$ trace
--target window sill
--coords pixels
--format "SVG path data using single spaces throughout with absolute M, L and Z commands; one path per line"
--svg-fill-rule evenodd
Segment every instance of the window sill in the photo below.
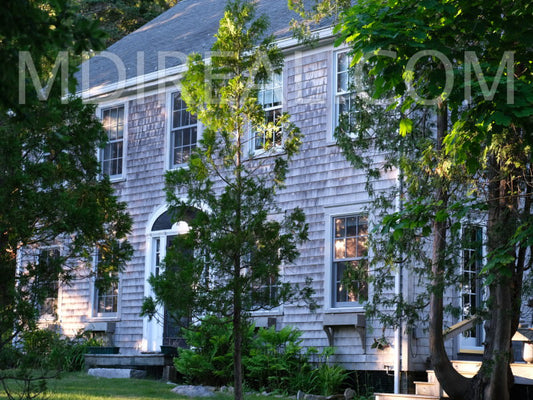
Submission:
M 252 312 L 251 314 L 252 318 L 254 317 L 273 316 L 281 316 L 283 315 L 283 311 L 281 307 L 278 307 L 271 310 L 266 310 L 262 311 L 262 310 Z
M 356 306 L 340 306 L 327 308 L 324 310 L 324 314 L 336 314 L 357 313 L 365 313 L 365 310 L 363 305 L 360 305 Z
M 109 180 L 112 183 L 118 183 L 127 181 L 125 176 L 117 176 L 111 177 L 110 175 Z
M 184 163 L 182 164 L 178 164 L 173 166 L 169 166 L 167 169 L 167 171 L 176 171 L 182 169 L 189 169 L 188 163 Z
M 482 346 L 480 347 L 464 348 L 460 348 L 458 352 L 458 354 L 478 355 L 482 355 L 484 351 Z
M 255 150 L 249 153 L 249 159 L 265 158 L 270 157 L 274 157 L 284 153 L 285 152 L 282 146 L 276 146 L 272 148 L 267 150 Z
M 346 325 L 353 325 L 364 326 L 364 322 L 365 316 L 364 310 L 357 312 L 352 311 L 350 312 L 329 312 L 324 314 L 324 325 L 335 325 L 339 326 Z
M 93 316 L 87 321 L 88 323 L 95 322 L 118 322 L 120 321 L 120 317 L 117 315 L 103 316 L 105 315 L 100 316 L 96 315 L 97 316 Z

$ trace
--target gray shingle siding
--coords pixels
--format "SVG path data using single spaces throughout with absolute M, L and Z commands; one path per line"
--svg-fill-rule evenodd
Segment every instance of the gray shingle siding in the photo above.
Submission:
M 139 315 L 144 294 L 145 268 L 146 253 L 145 249 L 148 218 L 164 201 L 163 185 L 164 187 L 166 117 L 166 99 L 164 94 L 145 97 L 140 100 L 132 100 L 128 101 L 127 165 L 125 181 L 120 183 L 124 193 L 121 199 L 127 202 L 129 212 L 133 220 L 133 229 L 129 239 L 134 249 L 134 254 L 121 278 L 121 304 L 120 321 L 117 325 L 117 331 L 115 335 L 115 341 L 123 353 L 139 350 L 142 342 L 143 322 Z

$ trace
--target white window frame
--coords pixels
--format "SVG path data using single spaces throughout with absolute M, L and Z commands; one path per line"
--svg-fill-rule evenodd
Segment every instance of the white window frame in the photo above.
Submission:
M 251 313 L 252 317 L 259 317 L 276 316 L 283 315 L 284 303 L 272 308 L 267 307 L 265 308 L 259 308 L 255 310 Z M 256 288 L 256 290 L 261 290 L 265 288 L 273 289 L 271 288 L 279 288 L 282 282 L 284 275 L 285 266 L 280 264 L 279 271 L 279 276 L 280 278 L 277 283 L 273 282 L 274 283 L 267 283 L 266 285 L 262 285 Z
M 349 302 L 340 304 L 336 304 L 334 300 L 335 293 L 334 284 L 335 286 L 333 269 L 334 265 L 334 256 L 333 252 L 334 244 L 334 219 L 338 217 L 343 217 L 355 215 L 367 217 L 368 228 L 370 231 L 371 225 L 370 217 L 368 211 L 364 209 L 364 203 L 358 204 L 344 205 L 324 207 L 325 239 L 324 244 L 324 309 L 326 313 L 353 312 L 364 312 L 364 303 L 360 302 Z M 367 259 L 371 260 L 371 253 L 368 249 Z M 369 298 L 371 289 L 369 286 L 368 291 Z M 369 268 L 369 274 L 371 273 Z
M 477 353 L 483 349 L 483 341 L 485 340 L 483 327 L 476 326 L 472 329 L 476 329 L 480 337 L 473 338 L 469 337 L 465 337 L 462 332 L 459 336 L 459 352 L 464 353 L 473 352 Z M 463 222 L 463 226 L 461 230 L 461 239 L 464 239 L 466 230 L 473 228 L 480 231 L 481 239 L 481 248 L 479 249 L 481 253 L 481 267 L 482 269 L 486 254 L 485 242 L 486 236 L 486 232 L 482 224 L 478 223 L 473 223 Z M 472 293 L 476 296 L 477 306 L 484 300 L 485 294 L 478 277 L 476 284 L 480 292 Z M 460 258 L 461 262 L 461 274 L 465 273 L 464 267 L 465 259 L 465 251 L 475 251 L 475 249 L 469 248 L 462 245 Z M 463 299 L 464 294 L 462 286 L 459 290 L 459 298 L 461 309 L 461 318 L 464 318 L 462 307 L 464 306 Z M 480 342 L 480 344 L 474 343 L 475 342 Z
M 118 273 L 117 288 L 117 307 L 116 311 L 110 312 L 98 312 L 98 303 L 100 298 L 96 284 L 97 277 L 95 272 L 95 276 L 92 278 L 91 285 L 91 314 L 93 319 L 104 320 L 118 320 L 119 318 L 121 306 L 121 293 L 122 289 L 121 278 L 120 273 Z M 98 252 L 96 249 L 93 256 L 93 271 L 97 272 L 96 271 L 98 260 Z
M 159 207 L 156 211 L 151 214 L 151 218 L 148 220 L 146 228 L 146 245 L 144 295 L 147 297 L 155 295 L 149 281 L 150 276 L 162 272 L 161 267 L 161 263 L 164 259 L 166 255 L 167 241 L 169 237 L 177 236 L 185 232 L 181 231 L 187 229 L 187 227 L 180 227 L 180 223 L 174 223 L 170 229 L 165 229 L 154 231 L 151 229 L 159 217 L 168 211 L 168 206 L 164 205 Z M 141 347 L 144 351 L 159 351 L 160 347 L 163 343 L 164 327 L 164 323 L 156 318 L 149 320 L 146 316 L 143 320 L 143 341 Z M 157 263 L 156 244 L 159 239 L 159 264 Z M 157 310 L 157 314 L 164 315 L 164 307 L 160 305 Z
M 105 148 L 112 143 L 122 143 L 122 155 L 121 172 L 117 174 L 109 175 L 110 181 L 116 181 L 123 180 L 126 175 L 127 156 L 128 118 L 128 101 L 121 101 L 114 103 L 102 104 L 98 110 L 98 116 L 103 125 L 104 123 L 104 113 L 109 110 L 116 108 L 123 108 L 122 138 L 108 141 L 103 149 L 99 149 L 98 157 L 103 174 L 107 175 L 104 166 L 105 161 L 104 156 Z
M 55 314 L 46 313 L 42 313 L 42 309 L 40 312 L 39 321 L 42 322 L 47 322 L 59 319 L 60 313 L 61 296 L 62 292 L 61 284 L 59 280 L 57 282 L 57 290 L 56 305 Z M 59 254 L 59 257 L 61 257 L 61 246 L 57 245 L 48 246 L 37 248 L 36 261 L 38 263 L 42 252 L 45 251 L 57 250 Z M 45 301 L 49 299 L 48 297 Z M 44 307 L 44 303 L 42 306 Z
M 259 308 L 251 313 L 252 317 L 256 317 L 260 318 L 262 317 L 277 316 L 283 315 L 284 311 L 284 303 L 283 303 L 275 307 L 269 308 Z M 257 291 L 258 290 L 268 287 L 270 289 L 276 287 L 279 289 L 282 284 L 283 284 L 285 276 L 285 265 L 283 262 L 279 267 L 279 277 L 278 281 L 261 285 L 257 287 Z M 275 214 L 271 214 L 266 218 L 270 221 L 276 221 L 281 222 L 283 218 L 283 213 L 277 213 Z
M 179 130 L 183 130 L 195 127 L 196 129 L 196 141 L 193 146 L 192 143 L 187 144 L 191 152 L 197 147 L 201 137 L 201 125 L 197 119 L 197 116 L 188 115 L 196 121 L 194 123 L 174 128 L 173 124 L 174 122 L 174 99 L 176 95 L 181 95 L 181 90 L 175 90 L 171 92 L 168 92 L 167 97 L 168 121 L 166 155 L 165 154 L 167 169 L 169 170 L 182 168 L 187 166 L 187 161 L 177 164 L 174 161 L 174 133 Z
M 345 98 L 348 98 L 348 105 L 350 102 L 350 97 L 354 93 L 348 89 L 350 84 L 352 83 L 350 77 L 349 65 L 352 57 L 348 55 L 349 49 L 338 50 L 333 52 L 332 71 L 333 69 L 332 78 L 332 131 L 331 133 L 333 141 L 333 134 L 339 123 L 339 109 Z M 339 56 L 344 55 L 347 57 L 346 68 L 339 71 Z M 339 84 L 339 74 L 343 74 L 346 78 L 346 88 L 338 90 Z
M 265 114 L 272 113 L 274 116 L 274 121 L 281 116 L 284 111 L 285 86 L 284 75 L 282 70 L 280 73 L 273 74 L 267 81 L 259 84 L 258 97 L 258 102 L 263 108 Z M 258 155 L 273 151 L 278 152 L 282 150 L 284 138 L 285 140 L 283 129 L 281 132 L 281 137 L 278 144 L 276 140 L 273 140 L 273 144 L 268 148 L 266 150 L 264 146 L 265 140 L 264 136 L 260 138 L 257 132 L 256 133 L 252 126 L 250 137 L 250 153 L 254 155 Z M 272 95 L 271 101 L 265 106 L 264 96 L 266 91 L 271 91 Z M 279 104 L 276 104 L 274 96 L 275 96 L 276 91 L 279 91 Z M 261 146 L 257 147 L 258 139 L 264 144 Z M 268 122 L 269 118 L 267 116 L 266 121 Z

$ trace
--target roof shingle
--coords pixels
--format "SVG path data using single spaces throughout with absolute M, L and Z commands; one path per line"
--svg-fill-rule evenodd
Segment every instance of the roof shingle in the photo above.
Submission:
M 222 0 L 182 0 L 176 5 L 137 30 L 118 41 L 107 49 L 107 55 L 95 56 L 88 61 L 89 73 L 89 84 L 84 82 L 84 89 L 108 85 L 123 79 L 128 79 L 185 63 L 187 55 L 193 52 L 204 54 L 209 51 L 215 41 L 214 34 L 218 31 L 219 21 L 223 15 L 226 3 Z M 258 3 L 257 15 L 267 14 L 270 23 L 268 34 L 273 34 L 278 38 L 290 37 L 289 22 L 297 15 L 288 9 L 287 0 L 254 0 Z M 124 64 L 125 76 L 120 76 L 118 65 Z M 138 53 L 144 58 L 141 63 L 142 67 L 138 68 Z M 164 65 L 159 66 L 160 60 L 165 54 Z

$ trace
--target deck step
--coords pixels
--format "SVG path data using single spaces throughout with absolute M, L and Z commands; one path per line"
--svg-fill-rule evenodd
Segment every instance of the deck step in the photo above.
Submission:
M 441 399 L 440 394 L 443 399 L 449 398 L 445 392 L 440 393 L 441 389 L 437 379 L 433 370 L 427 370 L 428 379 L 427 382 L 419 381 L 414 382 L 416 386 L 416 395 L 410 394 L 395 394 L 375 393 L 376 400 L 428 400 L 437 400 Z M 525 385 L 533 385 L 533 364 L 517 363 L 512 363 L 511 368 L 515 378 L 515 383 Z M 465 361 L 453 360 L 452 363 L 455 369 L 464 376 L 469 378 L 474 376 L 480 368 L 481 363 L 473 361 Z
M 478 371 L 481 365 L 481 362 L 475 361 L 471 361 L 453 360 L 452 363 L 453 367 L 460 373 L 464 376 L 470 378 L 474 376 Z
M 428 379 L 427 381 L 431 383 L 438 383 L 438 381 L 435 374 L 434 370 L 426 370 L 427 375 Z
M 438 383 L 432 382 L 426 382 L 416 381 L 414 382 L 416 389 L 415 393 L 419 395 L 427 395 L 440 397 L 440 387 Z

